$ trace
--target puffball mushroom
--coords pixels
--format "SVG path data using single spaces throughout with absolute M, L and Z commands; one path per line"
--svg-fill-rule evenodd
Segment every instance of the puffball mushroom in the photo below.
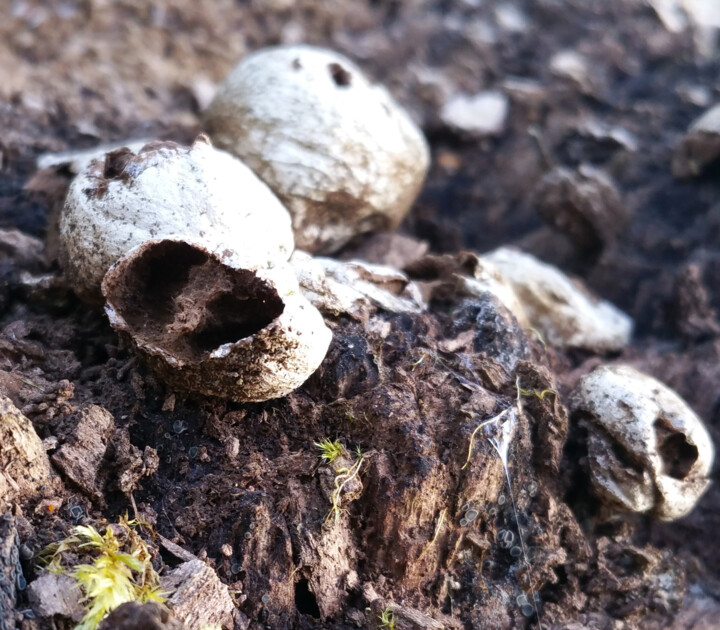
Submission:
M 265 184 L 237 159 L 212 147 L 206 136 L 200 136 L 191 147 L 185 147 L 169 142 L 151 142 L 135 153 L 125 148 L 108 153 L 103 159 L 93 161 L 71 184 L 60 221 L 60 260 L 69 283 L 81 298 L 90 302 L 100 302 L 100 284 L 109 267 L 132 248 L 150 239 L 162 237 L 185 236 L 199 242 L 230 264 L 255 268 L 270 266 L 278 261 L 287 261 L 294 247 L 290 218 L 288 212 Z
M 181 389 L 241 401 L 261 401 L 283 396 L 302 384 L 322 362 L 332 337 L 319 312 L 303 297 L 288 259 L 294 247 L 290 216 L 268 187 L 237 159 L 213 148 L 202 135 L 190 148 L 170 143 L 149 143 L 136 154 L 125 148 L 107 154 L 103 160 L 94 161 L 72 184 L 60 223 L 61 261 L 71 285 L 80 296 L 91 302 L 106 297 L 106 312 L 114 329 L 129 337 L 137 351 L 166 382 Z
M 633 325 L 631 318 L 611 304 L 595 297 L 580 283 L 572 280 L 560 270 L 516 249 L 503 247 L 480 257 L 481 261 L 491 263 L 514 291 L 522 307 L 522 312 L 515 315 L 520 322 L 523 317 L 546 338 L 551 345 L 560 348 L 580 348 L 596 352 L 620 351 L 629 341 Z M 514 302 L 504 301 L 509 310 L 514 310 Z
M 241 402 L 257 402 L 283 396 L 300 386 L 319 366 L 329 347 L 331 335 L 320 314 L 302 295 L 291 267 L 285 263 L 271 268 L 244 268 L 228 262 L 202 245 L 182 239 L 149 240 L 129 252 L 110 268 L 103 280 L 102 289 L 107 301 L 106 312 L 113 327 L 127 336 L 152 369 L 170 384 L 184 390 L 222 397 Z
M 627 365 L 601 366 L 582 379 L 573 394 L 571 404 L 575 417 L 586 421 L 588 432 L 588 458 L 592 484 L 596 493 L 610 504 L 633 512 L 651 512 L 659 520 L 673 520 L 686 515 L 694 506 L 708 486 L 714 455 L 712 441 L 701 420 L 675 392 L 657 380 Z
M 297 247 L 312 253 L 329 253 L 338 249 L 358 233 L 394 229 L 402 220 L 419 192 L 429 165 L 429 149 L 421 131 L 383 87 L 371 83 L 349 59 L 333 51 L 302 45 L 266 48 L 243 59 L 227 78 L 204 114 L 204 128 L 215 145 L 239 157 L 275 192 L 291 212 Z

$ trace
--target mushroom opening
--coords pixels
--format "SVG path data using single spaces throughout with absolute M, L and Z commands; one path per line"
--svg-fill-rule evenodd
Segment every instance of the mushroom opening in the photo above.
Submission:
M 104 286 L 107 301 L 125 321 L 136 338 L 185 360 L 197 360 L 224 344 L 235 342 L 253 335 L 267 326 L 283 312 L 284 304 L 275 289 L 248 270 L 234 269 L 222 263 L 218 258 L 202 249 L 186 243 L 173 241 L 160 241 L 146 245 L 107 274 Z
M 106 179 L 120 179 L 127 164 L 135 155 L 128 147 L 123 147 L 106 154 L 103 169 L 103 177 Z
M 680 481 L 687 477 L 698 458 L 699 454 L 697 447 L 687 441 L 685 435 L 673 429 L 669 422 L 659 417 L 655 423 L 655 428 L 658 450 L 663 462 L 664 473 Z
M 350 72 L 345 69 L 341 64 L 334 62 L 335 63 L 330 63 L 328 67 L 333 80 L 338 87 L 347 87 L 351 85 L 352 76 Z

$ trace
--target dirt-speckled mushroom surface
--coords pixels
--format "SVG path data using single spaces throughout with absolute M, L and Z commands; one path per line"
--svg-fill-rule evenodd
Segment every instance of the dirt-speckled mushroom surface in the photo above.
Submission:
M 275 192 L 291 212 L 297 247 L 315 253 L 335 252 L 353 237 L 364 232 L 392 230 L 402 221 L 419 192 L 429 165 L 429 150 L 422 132 L 384 87 L 368 80 L 357 65 L 339 53 L 310 46 L 289 46 L 264 49 L 244 58 L 226 79 L 203 116 L 203 127 L 216 145 L 239 157 Z

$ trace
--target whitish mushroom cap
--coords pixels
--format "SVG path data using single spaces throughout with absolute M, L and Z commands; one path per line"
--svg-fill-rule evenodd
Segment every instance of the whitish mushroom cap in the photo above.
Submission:
M 701 115 L 700 117 L 693 122 L 689 128 L 689 132 L 702 132 L 710 134 L 720 134 L 720 104 L 719 104 L 712 107 Z
M 248 268 L 266 267 L 288 260 L 294 245 L 289 214 L 272 192 L 240 161 L 224 152 L 214 149 L 202 136 L 189 148 L 170 143 L 150 143 L 136 154 L 123 149 L 107 154 L 104 159 L 94 161 L 72 182 L 60 222 L 61 262 L 72 287 L 84 299 L 95 301 L 100 298 L 100 284 L 108 268 L 132 248 L 150 239 L 166 237 L 188 237 L 221 256 L 227 262 Z
M 216 145 L 241 158 L 271 187 L 292 213 L 297 247 L 315 253 L 326 253 L 337 249 L 359 232 L 394 229 L 406 214 L 420 189 L 429 164 L 429 150 L 421 131 L 383 88 L 368 81 L 357 66 L 340 54 L 323 49 L 299 45 L 264 49 L 243 59 L 227 78 L 204 115 L 204 127 Z
M 674 152 L 672 166 L 673 174 L 679 178 L 686 178 L 698 176 L 706 167 L 715 162 L 720 154 L 720 104 L 716 104 L 693 122 Z
M 671 520 L 682 517 L 690 511 L 708 486 L 714 455 L 712 440 L 701 420 L 675 392 L 657 380 L 625 365 L 601 366 L 582 379 L 572 397 L 572 409 L 588 419 L 588 458 L 593 486 L 600 496 L 631 511 L 642 512 L 651 511 L 660 520 Z
M 632 331 L 632 319 L 611 304 L 594 297 L 578 282 L 572 280 L 558 269 L 542 262 L 530 255 L 511 248 L 501 248 L 482 256 L 481 260 L 490 262 L 512 286 L 532 327 L 536 328 L 551 345 L 560 348 L 570 347 L 602 352 L 618 350 L 628 344 Z
M 201 245 L 183 238 L 147 241 L 129 252 L 108 271 L 101 286 L 107 301 L 106 312 L 113 328 L 129 336 L 141 356 L 168 383 L 183 390 L 245 402 L 257 402 L 284 396 L 301 385 L 317 368 L 325 356 L 332 336 L 321 315 L 302 295 L 293 271 L 288 263 L 277 265 L 271 269 L 246 268 L 226 263 Z
M 515 317 L 522 328 L 532 328 L 522 303 L 518 297 L 511 283 L 502 275 L 497 267 L 487 259 L 480 257 L 475 254 L 469 254 L 473 269 L 473 277 L 457 274 L 456 278 L 458 291 L 469 296 L 479 297 L 486 293 L 494 295 Z

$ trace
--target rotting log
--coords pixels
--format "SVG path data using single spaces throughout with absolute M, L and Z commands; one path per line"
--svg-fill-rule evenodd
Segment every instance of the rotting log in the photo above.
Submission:
M 0 519 L 0 630 L 9 630 L 16 626 L 13 621 L 18 590 L 24 588 L 25 581 L 19 561 L 19 544 L 17 531 L 15 525 L 15 520 L 10 513 L 5 513 Z

